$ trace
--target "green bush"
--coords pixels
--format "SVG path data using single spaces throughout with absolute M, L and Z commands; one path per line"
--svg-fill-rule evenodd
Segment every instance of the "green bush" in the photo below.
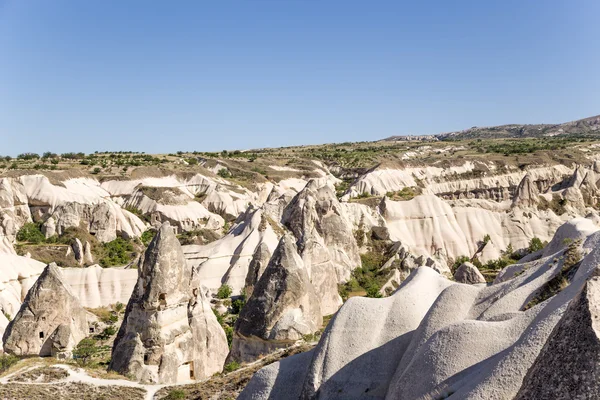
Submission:
M 134 252 L 134 248 L 132 243 L 122 238 L 118 238 L 114 240 L 103 244 L 103 249 L 105 253 L 104 257 L 100 259 L 100 265 L 104 267 L 117 266 L 125 265 L 131 261 Z
M 97 345 L 95 340 L 91 338 L 86 338 L 79 342 L 77 346 L 73 352 L 73 357 L 78 364 L 85 366 L 89 364 L 94 356 L 100 352 L 100 349 Z
M 41 225 L 34 223 L 26 223 L 18 232 L 16 237 L 18 241 L 23 242 L 27 242 L 37 244 L 42 243 L 46 240 L 44 235 L 41 231 Z
M 218 176 L 223 178 L 227 179 L 232 177 L 232 175 L 227 169 L 223 168 L 224 169 L 220 169 L 217 173 Z
M 217 294 L 217 298 L 221 299 L 225 299 L 230 297 L 232 293 L 232 287 L 226 284 L 223 284 L 218 290 Z
M 13 355 L 9 354 L 3 354 L 1 355 L 0 356 L 0 373 L 4 373 L 5 372 L 12 366 L 16 364 L 19 360 L 19 358 Z
M 241 366 L 238 362 L 234 361 L 233 361 L 224 366 L 224 372 L 228 373 L 231 372 L 232 372 L 240 368 Z
M 155 236 L 156 235 L 156 231 L 152 229 L 151 229 L 142 233 L 141 238 L 140 238 L 145 247 L 149 245 L 149 244 Z
M 545 247 L 541 240 L 539 238 L 535 237 L 534 237 L 530 240 L 528 250 L 531 253 L 538 251 L 544 248 Z
M 173 389 L 167 394 L 168 395 L 162 399 L 165 400 L 178 400 L 185 399 L 185 393 L 183 390 L 179 389 Z
M 234 314 L 238 314 L 240 313 L 242 308 L 245 306 L 246 302 L 245 296 L 243 296 L 233 301 L 231 306 L 233 315 Z

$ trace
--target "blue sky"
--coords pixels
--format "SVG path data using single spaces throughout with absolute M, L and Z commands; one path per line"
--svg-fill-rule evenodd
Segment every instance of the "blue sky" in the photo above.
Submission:
M 15 155 L 20 152 L 130 150 L 153 153 L 186 150 L 208 151 L 378 139 L 392 135 L 437 133 L 479 126 L 512 123 L 562 122 L 600 114 L 600 30 L 598 1 L 387 1 L 279 0 L 199 1 L 128 1 L 0 0 L 0 154 Z

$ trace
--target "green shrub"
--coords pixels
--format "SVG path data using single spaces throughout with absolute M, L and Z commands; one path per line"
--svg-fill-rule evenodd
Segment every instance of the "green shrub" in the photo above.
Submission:
M 538 251 L 544 248 L 545 247 L 541 240 L 539 238 L 535 237 L 534 237 L 530 240 L 528 250 L 531 253 Z
M 12 366 L 16 364 L 19 360 L 19 358 L 13 355 L 9 354 L 3 354 L 1 355 L 0 356 L 0 373 L 4 373 L 5 372 Z
M 185 393 L 183 390 L 179 389 L 173 389 L 167 394 L 168 395 L 162 399 L 165 400 L 178 400 L 185 399 Z
M 244 307 L 246 303 L 245 296 L 243 296 L 233 301 L 231 306 L 233 315 L 234 314 L 238 314 L 240 313 L 242 308 Z
M 232 293 L 232 287 L 226 284 L 223 284 L 218 290 L 217 294 L 217 298 L 221 299 L 225 299 L 230 297 Z
M 100 259 L 100 265 L 104 267 L 117 266 L 125 265 L 130 262 L 133 256 L 134 248 L 132 243 L 122 238 L 118 238 L 114 240 L 103 244 L 103 249 L 105 253 L 104 257 Z
M 238 362 L 234 361 L 233 361 L 224 366 L 224 372 L 228 373 L 231 372 L 232 372 L 240 368 L 241 366 Z
M 149 244 L 155 236 L 156 235 L 156 231 L 152 229 L 151 229 L 144 232 L 143 233 L 140 238 L 145 247 L 149 245 Z
M 453 275 L 460 266 L 461 265 L 466 262 L 470 262 L 470 258 L 468 256 L 462 255 L 464 256 L 458 256 L 455 260 L 451 268 L 451 273 L 452 271 Z
M 227 169 L 223 168 L 224 169 L 220 169 L 217 173 L 218 176 L 223 178 L 226 179 L 231 178 L 232 176 L 232 175 Z
M 367 291 L 366 297 L 373 298 L 381 298 L 382 296 L 379 292 L 381 288 L 380 287 L 380 286 L 375 283 L 373 283 L 367 288 L 366 289 L 366 293 Z
M 85 366 L 89 364 L 94 356 L 100 352 L 100 349 L 97 345 L 95 340 L 91 338 L 86 338 L 79 342 L 77 346 L 73 352 L 73 357 L 78 364 Z
M 43 243 L 46 240 L 44 235 L 41 231 L 41 225 L 34 223 L 26 223 L 18 232 L 16 237 L 18 241 L 23 242 L 27 242 L 35 244 Z

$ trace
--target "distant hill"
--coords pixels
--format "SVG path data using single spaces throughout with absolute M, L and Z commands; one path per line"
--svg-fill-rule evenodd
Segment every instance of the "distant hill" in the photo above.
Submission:
M 422 140 L 426 141 L 433 140 L 452 140 L 482 138 L 515 138 L 538 137 L 545 137 L 570 134 L 595 135 L 600 135 L 600 115 L 560 124 L 515 124 L 487 127 L 474 127 L 460 131 L 444 133 L 433 135 L 412 135 L 392 136 L 381 140 L 383 141 L 391 141 Z

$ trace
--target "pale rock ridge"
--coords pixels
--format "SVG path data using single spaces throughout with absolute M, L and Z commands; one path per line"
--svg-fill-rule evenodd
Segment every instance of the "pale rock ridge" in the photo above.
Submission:
M 138 273 L 136 269 L 114 268 L 103 268 L 98 265 L 93 265 L 85 268 L 62 268 L 61 271 L 64 281 L 67 282 L 72 291 L 78 298 L 83 307 L 92 308 L 96 308 L 113 304 L 118 302 L 127 304 L 137 281 Z
M 101 201 L 103 202 L 89 204 L 73 202 L 66 202 L 59 205 L 54 209 L 50 216 L 43 224 L 42 230 L 47 238 L 56 235 L 61 235 L 68 228 L 77 228 L 82 225 L 101 242 L 108 242 L 114 240 L 119 236 L 127 238 L 139 237 L 146 229 L 145 224 L 135 215 L 127 211 L 122 209 L 116 204 L 109 201 Z
M 260 278 L 236 322 L 231 351 L 229 359 L 246 362 L 250 362 L 279 348 L 287 347 L 301 339 L 303 335 L 312 334 L 322 326 L 322 316 L 319 296 L 310 281 L 307 270 L 297 252 L 294 237 L 288 233 L 280 241 L 266 269 Z
M 168 221 L 180 231 L 187 231 L 204 228 L 207 229 L 218 230 L 222 228 L 224 224 L 224 220 L 221 216 L 211 213 L 204 205 L 194 200 L 194 197 L 190 194 L 178 187 L 149 187 L 147 188 L 142 186 L 134 191 L 126 200 L 124 204 L 128 207 L 135 208 L 145 215 L 149 215 L 153 225 L 158 227 L 164 222 Z M 148 195 L 155 191 L 154 198 Z
M 180 245 L 169 223 L 164 223 L 147 249 L 140 269 L 136 286 L 128 304 L 124 320 L 114 343 L 110 368 L 121 373 L 128 374 L 143 382 L 172 383 L 194 379 L 200 379 L 221 371 L 228 350 L 226 336 L 213 313 L 197 278 L 185 259 Z
M 249 207 L 247 211 L 241 215 L 225 236 L 214 242 L 204 245 L 191 245 L 183 246 L 183 250 L 187 260 L 197 271 L 199 278 L 206 287 L 215 291 L 224 283 L 232 287 L 234 294 L 239 294 L 245 285 L 249 265 L 258 246 L 264 242 L 271 252 L 277 245 L 279 238 L 263 208 Z
M 257 373 L 239 398 L 255 400 L 273 398 L 300 399 L 355 399 L 366 398 L 393 400 L 440 399 L 473 400 L 515 398 L 526 375 L 549 338 L 571 300 L 581 289 L 600 261 L 600 234 L 596 232 L 589 235 L 582 246 L 573 244 L 584 256 L 580 263 L 573 264 L 575 269 L 566 288 L 546 301 L 530 302 L 546 287 L 547 283 L 563 271 L 566 249 L 530 262 L 517 264 L 512 277 L 490 286 L 453 283 L 441 277 L 429 268 L 418 268 L 391 297 L 380 299 L 351 298 L 340 310 L 325 330 L 318 345 L 312 352 L 270 365 Z M 598 341 L 591 325 L 580 320 L 581 329 L 569 334 L 591 336 L 594 350 Z M 562 334 L 557 336 L 566 350 L 574 342 Z M 596 377 L 593 370 L 581 374 L 592 383 Z M 595 315 L 595 308 L 588 307 L 590 311 L 570 315 Z M 566 356 L 567 363 L 577 361 L 575 355 Z M 588 295 L 591 304 L 597 300 Z
M 458 267 L 454 275 L 454 280 L 460 283 L 472 284 L 487 283 L 484 277 L 481 273 L 473 264 L 469 262 L 465 262 Z
M 4 351 L 21 356 L 32 355 L 49 356 L 68 355 L 81 339 L 85 338 L 88 332 L 88 323 L 86 312 L 63 279 L 61 273 L 56 264 L 52 263 L 46 267 L 36 282 L 30 289 L 19 311 L 14 318 L 8 325 L 3 335 Z
M 282 223 L 296 236 L 299 252 L 309 273 L 311 280 L 322 300 L 321 304 L 324 315 L 333 314 L 342 304 L 337 288 L 337 284 L 348 280 L 353 270 L 361 264 L 357 246 L 353 234 L 352 224 L 345 215 L 332 187 L 328 185 L 318 187 L 318 181 L 311 180 L 302 191 L 298 193 L 285 209 L 282 218 Z

